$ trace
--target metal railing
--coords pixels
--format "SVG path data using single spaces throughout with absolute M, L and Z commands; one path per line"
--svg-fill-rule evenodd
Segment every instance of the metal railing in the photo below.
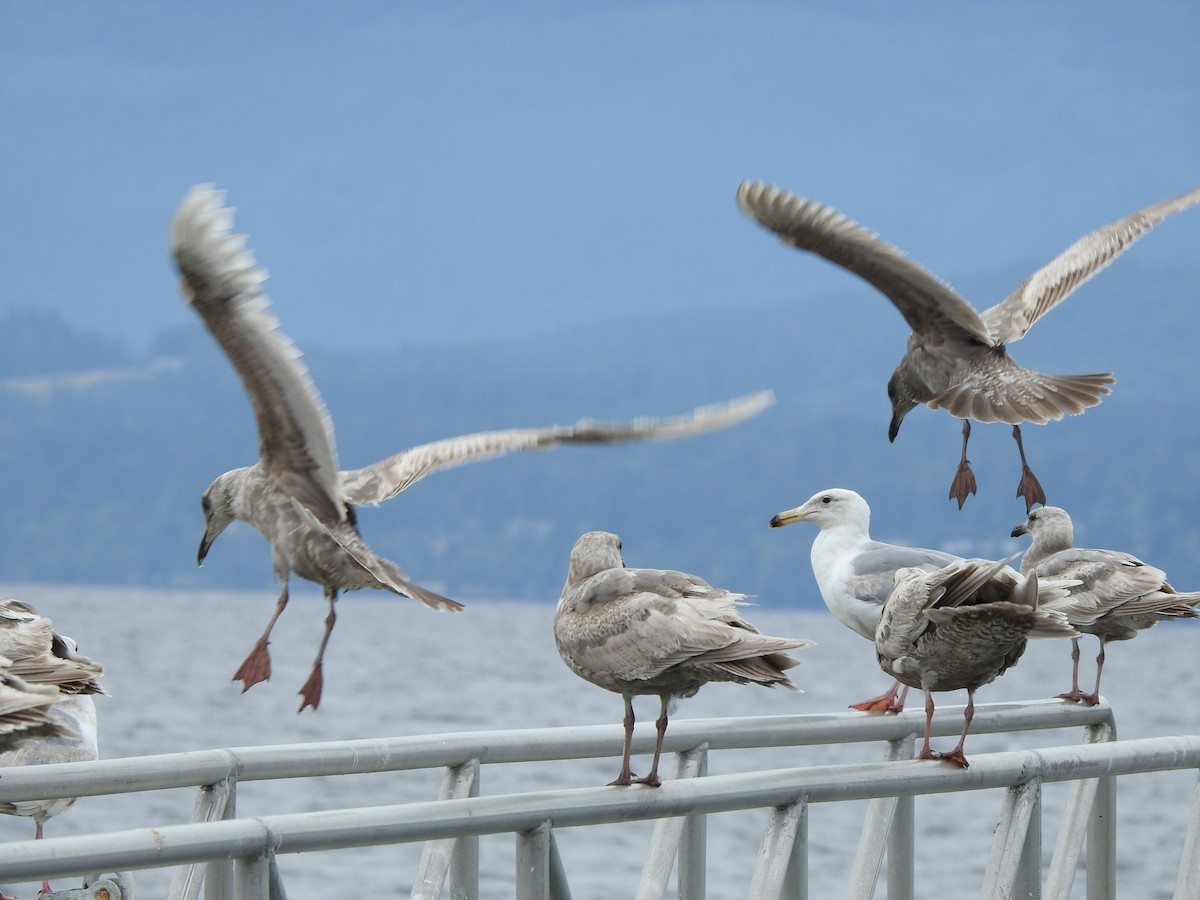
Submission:
M 617 757 L 623 736 L 618 726 L 499 731 L 207 751 L 0 770 L 0 801 L 113 794 L 187 787 L 199 788 L 191 824 L 0 844 L 0 881 L 175 866 L 168 900 L 239 900 L 287 897 L 275 861 L 276 855 L 425 841 L 411 896 L 473 898 L 479 895 L 479 835 L 512 833 L 516 848 L 515 895 L 519 898 L 568 898 L 570 893 L 554 829 L 657 819 L 637 897 L 664 897 L 674 872 L 679 898 L 705 897 L 707 814 L 761 808 L 767 818 L 747 897 L 808 897 L 808 809 L 812 803 L 870 800 L 850 879 L 849 897 L 871 898 L 884 872 L 889 900 L 914 898 L 914 796 L 1000 788 L 1006 792 L 984 878 L 983 897 L 1067 898 L 1086 841 L 1087 900 L 1115 897 L 1115 777 L 1133 773 L 1200 768 L 1200 736 L 1116 741 L 1112 709 L 1043 701 L 977 706 L 971 734 L 1083 727 L 1086 741 L 1070 746 L 976 754 L 967 770 L 912 759 L 915 736 L 923 729 L 923 713 L 876 716 L 846 714 L 673 721 L 665 749 L 678 755 L 674 776 L 658 789 L 593 788 L 479 796 L 480 767 L 507 763 Z M 439 797 L 426 802 L 237 818 L 236 789 L 241 782 L 431 768 L 445 770 Z M 884 742 L 884 761 L 705 775 L 710 751 L 853 742 Z M 1185 835 L 1175 897 L 1200 897 L 1200 790 Z M 1042 785 L 1072 782 L 1049 867 L 1042 873 Z M 961 707 L 946 707 L 934 717 L 935 736 L 956 735 L 961 725 Z M 646 726 L 635 733 L 634 751 L 651 750 L 654 732 Z

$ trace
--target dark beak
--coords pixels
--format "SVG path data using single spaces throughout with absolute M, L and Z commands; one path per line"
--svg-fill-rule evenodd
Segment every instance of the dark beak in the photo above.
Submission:
M 198 566 L 202 565 L 206 557 L 213 542 L 213 540 L 206 531 L 202 538 L 198 549 L 197 558 L 197 562 Z
M 894 414 L 889 424 L 888 433 L 889 442 L 894 442 L 899 432 L 902 419 L 902 417 Z
M 1028 527 L 1027 523 L 1023 522 L 1012 529 L 1010 536 L 1016 538 L 1028 533 Z

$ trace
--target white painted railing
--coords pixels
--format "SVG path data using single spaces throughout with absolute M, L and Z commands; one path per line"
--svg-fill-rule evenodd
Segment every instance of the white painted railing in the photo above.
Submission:
M 849 897 L 870 898 L 882 873 L 890 900 L 914 898 L 914 796 L 999 788 L 1006 792 L 983 885 L 983 897 L 1067 898 L 1086 841 L 1087 900 L 1115 897 L 1115 778 L 1126 774 L 1200 768 L 1200 736 L 1116 741 L 1112 709 L 1042 701 L 978 706 L 971 734 L 1082 727 L 1085 741 L 1071 746 L 972 755 L 969 770 L 912 759 L 915 738 L 923 726 L 923 713 L 868 717 L 855 713 L 672 722 L 665 749 L 678 755 L 675 773 L 661 788 L 589 788 L 479 797 L 480 767 L 506 763 L 619 756 L 622 729 L 608 726 L 472 733 L 222 750 L 0 770 L 0 800 L 99 795 L 184 787 L 199 788 L 192 824 L 0 844 L 0 882 L 157 867 L 175 867 L 169 900 L 240 900 L 287 897 L 275 863 L 275 855 L 425 841 L 412 897 L 478 897 L 479 835 L 511 833 L 516 841 L 515 895 L 519 898 L 569 898 L 568 879 L 557 853 L 554 829 L 649 819 L 658 819 L 637 897 L 663 897 L 674 873 L 680 899 L 705 897 L 705 815 L 733 810 L 763 809 L 767 820 L 747 897 L 807 898 L 807 810 L 812 803 L 871 800 L 850 879 Z M 239 818 L 234 815 L 239 782 L 426 768 L 445 769 L 440 797 L 427 802 Z M 731 749 L 864 742 L 883 742 L 884 761 L 706 776 L 708 752 Z M 1049 867 L 1042 873 L 1041 787 L 1054 782 L 1072 782 Z M 1178 900 L 1200 896 L 1200 792 L 1184 840 L 1176 893 Z M 946 707 L 934 719 L 936 736 L 956 735 L 961 725 L 961 707 Z M 635 734 L 634 752 L 649 752 L 654 738 L 648 726 Z

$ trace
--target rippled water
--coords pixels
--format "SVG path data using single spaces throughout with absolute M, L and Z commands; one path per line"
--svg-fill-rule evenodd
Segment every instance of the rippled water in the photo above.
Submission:
M 462 615 L 431 612 L 410 601 L 364 592 L 339 601 L 339 621 L 327 656 L 325 693 L 320 711 L 297 715 L 298 698 L 320 635 L 326 606 L 318 594 L 297 591 L 275 631 L 272 680 L 242 695 L 230 678 L 274 607 L 273 593 L 206 593 L 8 585 L 4 592 L 32 603 L 106 666 L 105 683 L 112 696 L 99 699 L 102 755 L 116 757 L 210 748 L 432 733 L 619 722 L 621 699 L 573 677 L 559 659 L 551 637 L 551 604 L 475 603 Z M 831 712 L 883 689 L 888 681 L 877 669 L 870 646 L 823 613 L 758 609 L 747 614 L 764 632 L 816 639 L 794 676 L 806 694 L 734 685 L 710 685 L 681 705 L 676 718 Z M 1120 738 L 1197 732 L 1200 708 L 1190 702 L 1197 633 L 1192 623 L 1160 625 L 1131 642 L 1111 646 L 1104 692 L 1116 710 Z M 1123 896 L 1171 897 L 1196 780 L 1191 772 L 1122 777 L 1118 803 L 1118 874 Z M 954 897 L 977 895 L 1003 795 L 990 792 L 918 798 L 917 895 Z M 343 896 L 408 897 L 420 848 L 401 846 L 278 858 L 291 900 Z M 239 814 L 256 815 L 429 800 L 436 796 L 442 773 L 430 771 L 242 785 L 238 793 Z M 653 826 L 652 822 L 557 831 L 566 870 L 576 900 L 632 896 Z M 47 826 L 48 837 L 187 822 L 193 791 L 175 791 L 83 800 Z M 810 888 L 813 898 L 842 896 L 866 805 L 858 802 L 815 805 L 810 814 Z M 708 887 L 711 898 L 743 897 L 765 823 L 764 810 L 709 817 Z M 485 794 L 602 785 L 615 775 L 618 759 L 487 767 L 481 778 Z M 1039 699 L 1069 686 L 1069 642 L 1036 642 L 1016 668 L 980 692 L 979 702 Z M 879 759 L 879 746 L 724 751 L 710 755 L 709 773 Z M 481 890 L 488 898 L 513 896 L 513 839 L 499 835 L 481 842 Z M 1079 733 L 1054 731 L 1024 735 L 976 735 L 967 741 L 968 756 L 994 750 L 1074 743 Z M 1067 787 L 1051 784 L 1045 791 L 1044 841 L 1050 848 Z M 137 872 L 138 897 L 165 896 L 166 871 Z M 4 839 L 29 839 L 33 823 L 0 816 Z M 658 702 L 650 697 L 638 702 L 639 716 L 653 718 Z M 941 696 L 946 705 L 963 703 L 962 693 Z M 1085 659 L 1095 654 L 1095 640 L 1085 637 Z M 9 886 L 7 892 L 33 896 L 27 886 Z

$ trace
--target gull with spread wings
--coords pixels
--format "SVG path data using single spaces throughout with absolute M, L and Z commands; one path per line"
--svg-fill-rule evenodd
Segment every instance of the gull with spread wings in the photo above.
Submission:
M 201 499 L 206 524 L 197 559 L 202 563 L 214 541 L 235 518 L 253 525 L 270 543 L 275 574 L 282 586 L 275 611 L 257 644 L 233 676 L 247 688 L 270 677 L 269 637 L 275 622 L 288 602 L 288 579 L 292 573 L 322 586 L 329 605 L 324 632 L 310 677 L 301 690 L 301 710 L 319 705 L 323 686 L 323 655 L 336 620 L 335 603 L 339 591 L 376 588 L 407 596 L 431 608 L 460 611 L 463 605 L 416 584 L 394 563 L 375 554 L 358 533 L 354 504 L 373 504 L 394 496 L 431 472 L 516 451 L 551 448 L 565 442 L 604 442 L 681 437 L 732 425 L 762 411 L 775 400 L 769 391 L 698 409 L 686 415 L 662 419 L 649 417 L 620 422 L 583 420 L 572 427 L 517 429 L 469 435 L 411 448 L 372 465 L 352 471 L 339 471 L 331 420 L 297 348 L 279 329 L 261 286 L 267 274 L 255 264 L 242 236 L 231 234 L 232 210 L 222 207 L 223 194 L 208 186 L 196 186 L 185 196 L 174 217 L 170 237 L 185 296 L 224 351 L 239 376 L 254 410 L 261 454 L 257 463 L 219 475 Z
M 907 257 L 903 252 L 832 208 L 763 183 L 746 181 L 738 188 L 737 203 L 748 216 L 778 235 L 782 242 L 819 255 L 866 280 L 893 302 L 912 330 L 905 353 L 888 382 L 892 411 L 888 440 L 895 440 L 904 417 L 919 404 L 945 409 L 963 421 L 962 456 L 949 492 L 961 507 L 977 485 L 966 455 L 971 420 L 984 423 L 1003 422 L 1012 425 L 1023 469 L 1016 495 L 1025 498 L 1027 513 L 1035 503 L 1045 504 L 1045 492 L 1025 461 L 1020 423 L 1043 424 L 1097 405 L 1115 380 L 1111 374 L 1052 376 L 1019 365 L 1008 356 L 1005 344 L 1021 339 L 1039 318 L 1114 260 L 1148 230 L 1166 218 L 1200 202 L 1200 189 L 1159 202 L 1085 235 L 1025 281 L 1003 301 L 980 312 L 943 281 Z

